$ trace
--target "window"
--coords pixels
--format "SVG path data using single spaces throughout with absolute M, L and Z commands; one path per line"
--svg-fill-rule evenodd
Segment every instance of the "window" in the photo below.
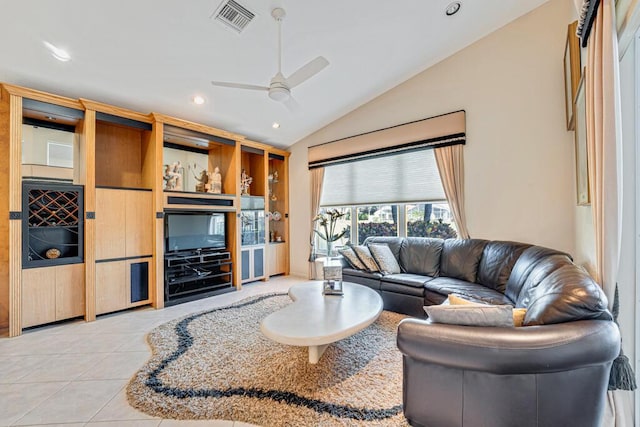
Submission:
M 340 247 L 348 243 L 361 244 L 370 236 L 415 236 L 448 238 L 457 237 L 452 216 L 442 186 L 433 150 L 421 150 L 383 156 L 329 166 L 325 168 L 322 197 L 320 205 L 323 211 L 338 206 L 341 212 L 349 212 L 342 219 L 349 231 L 341 240 L 335 243 L 333 247 Z M 316 248 L 318 253 L 326 253 L 326 243 L 316 236 Z
M 398 236 L 398 205 L 373 205 L 369 206 L 363 206 L 357 207 L 357 214 L 358 244 L 362 244 L 367 237 L 372 236 Z
M 421 203 L 417 204 L 405 204 L 406 214 L 406 235 L 410 237 L 425 237 L 456 238 L 457 234 L 453 226 L 453 219 L 449 207 L 447 203 Z
M 335 232 L 339 232 L 343 229 L 347 229 L 345 235 L 333 244 L 334 250 L 350 243 L 355 244 L 362 244 L 367 237 L 374 236 L 423 237 L 456 238 L 457 234 L 451 213 L 448 204 L 444 201 L 435 203 L 428 203 L 424 202 L 380 205 L 329 207 L 322 207 L 320 212 L 325 213 L 329 209 L 336 209 L 345 215 L 340 219 L 335 228 Z M 314 243 L 318 254 L 325 254 L 327 250 L 327 243 L 316 235 Z

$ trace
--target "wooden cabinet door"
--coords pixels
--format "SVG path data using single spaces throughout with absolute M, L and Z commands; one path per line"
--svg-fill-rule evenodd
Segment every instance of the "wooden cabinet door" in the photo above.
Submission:
M 96 259 L 100 260 L 118 258 L 126 257 L 126 243 L 125 239 L 126 233 L 126 192 L 122 190 L 96 188 L 96 217 L 95 221 L 96 239 Z
M 126 257 L 139 256 L 144 256 L 152 254 L 153 250 L 153 237 L 155 216 L 153 213 L 152 196 L 152 192 L 146 191 L 127 190 L 125 195 L 126 227 Z
M 287 256 L 287 246 L 285 243 L 275 244 L 276 250 L 276 259 L 275 274 L 286 274 Z
M 55 301 L 55 320 L 61 320 L 81 316 L 85 314 L 85 289 L 84 264 L 71 264 L 55 267 L 56 272 Z
M 106 262 L 96 263 L 96 314 L 102 314 L 120 310 L 128 307 L 127 296 L 128 298 L 126 276 L 126 261 L 115 261 L 113 262 Z
M 274 244 L 269 244 L 268 249 L 268 259 L 267 263 L 268 273 L 269 276 L 277 274 L 277 247 L 280 245 Z
M 22 296 L 21 294 L 22 324 L 23 328 L 42 324 L 52 322 L 56 320 L 56 315 L 55 300 L 56 296 L 55 273 L 55 267 L 45 267 L 41 268 L 26 269 L 22 271 Z

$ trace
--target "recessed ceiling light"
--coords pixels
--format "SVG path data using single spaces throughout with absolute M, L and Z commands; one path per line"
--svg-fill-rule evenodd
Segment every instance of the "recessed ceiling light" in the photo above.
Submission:
M 71 57 L 68 52 L 61 48 L 57 47 L 50 43 L 45 41 L 44 44 L 51 53 L 54 58 L 62 62 L 66 62 L 70 60 L 72 58 Z
M 205 103 L 205 98 L 199 95 L 195 95 L 192 99 L 193 103 L 197 105 L 201 105 Z
M 461 2 L 457 1 L 455 1 L 451 3 L 446 7 L 445 12 L 447 16 L 451 16 L 455 14 L 460 10 L 461 6 Z
M 274 129 L 278 129 L 280 126 L 280 124 L 276 122 L 275 121 L 272 125 L 272 126 Z

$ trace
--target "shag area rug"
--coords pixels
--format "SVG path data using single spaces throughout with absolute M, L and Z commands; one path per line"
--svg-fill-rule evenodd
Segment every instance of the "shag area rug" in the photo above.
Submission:
M 129 403 L 134 407 L 152 416 L 176 419 L 226 419 L 266 426 L 408 426 L 402 411 L 402 357 L 396 346 L 396 327 L 404 315 L 384 311 L 376 322 L 358 334 L 330 345 L 316 365 L 308 364 L 308 348 L 282 345 L 263 336 L 259 327 L 261 319 L 293 302 L 286 295 L 271 294 L 249 298 L 229 306 L 195 314 L 169 322 L 154 329 L 147 337 L 153 351 L 152 357 L 130 382 L 127 391 Z

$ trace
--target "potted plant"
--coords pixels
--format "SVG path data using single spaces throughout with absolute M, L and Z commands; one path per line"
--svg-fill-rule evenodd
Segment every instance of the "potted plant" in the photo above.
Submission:
M 317 215 L 314 219 L 314 223 L 318 224 L 314 228 L 314 232 L 323 240 L 327 242 L 327 256 L 329 257 L 333 256 L 333 243 L 343 237 L 346 233 L 348 229 L 345 226 L 341 231 L 337 232 L 335 230 L 338 220 L 346 215 L 346 213 L 342 213 L 335 209 L 329 209 Z

